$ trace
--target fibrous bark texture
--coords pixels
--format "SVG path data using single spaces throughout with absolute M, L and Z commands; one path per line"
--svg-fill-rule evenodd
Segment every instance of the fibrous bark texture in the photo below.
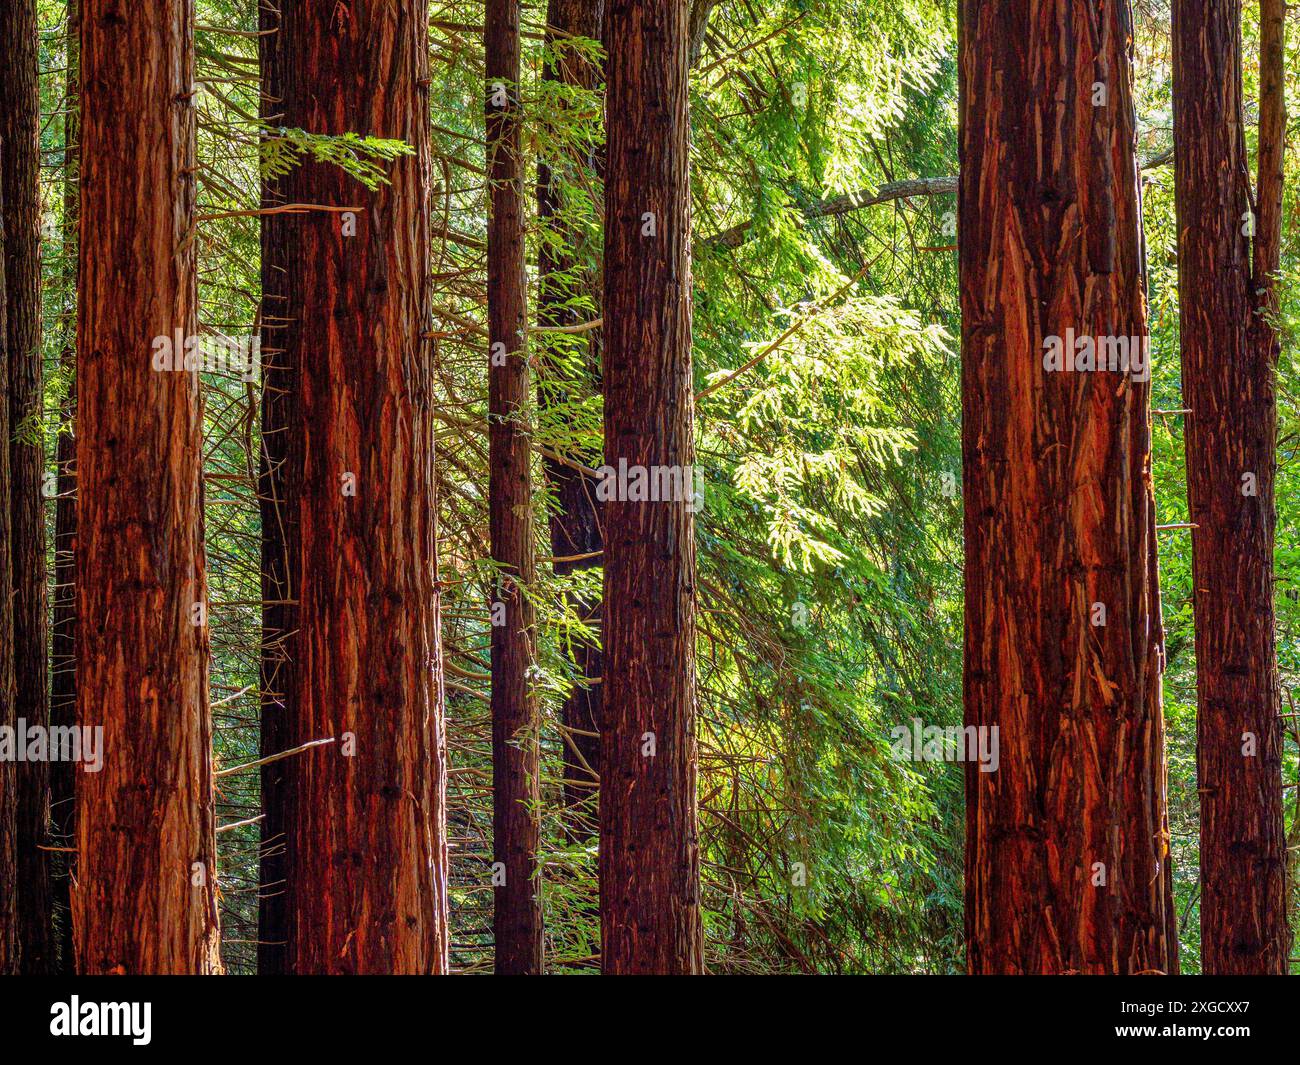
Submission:
M 495 971 L 499 974 L 539 974 L 542 970 L 542 918 L 537 859 L 540 835 L 539 706 L 529 678 L 534 656 L 536 610 L 527 593 L 535 578 L 532 511 L 528 355 L 526 337 L 526 297 L 521 116 L 518 91 L 520 61 L 519 0 L 488 0 L 485 13 L 486 109 L 490 202 L 488 231 L 489 407 L 489 515 L 491 550 L 497 573 L 492 603 L 491 656 Z
M 1257 211 L 1252 197 L 1244 132 L 1240 0 L 1176 0 L 1173 7 L 1175 162 L 1179 244 L 1180 318 L 1188 494 L 1192 536 L 1198 710 L 1197 773 L 1201 804 L 1200 855 L 1202 972 L 1213 974 L 1286 974 L 1289 942 L 1285 908 L 1285 841 L 1281 765 L 1283 744 L 1273 600 L 1274 492 L 1277 423 L 1274 378 L 1278 340 L 1270 321 L 1281 217 L 1281 155 L 1285 121 L 1281 99 L 1280 16 L 1275 5 L 1265 14 L 1260 139 L 1260 201 Z
M 17 923 L 18 868 L 17 863 L 17 764 L 10 760 L 0 761 L 0 975 L 15 975 L 19 970 Z M 14 727 L 16 722 L 13 647 L 11 516 L 10 504 L 11 484 L 8 449 L 0 446 L 0 727 Z M 0 440 L 7 439 L 9 433 L 8 372 L 8 346 L 0 339 L 0 435 Z M 0 292 L 4 292 L 4 233 L 0 226 Z M 0 338 L 4 337 L 4 300 L 0 299 Z M 0 164 L 0 211 L 4 203 L 3 168 Z M 0 160 L 9 149 L 0 139 Z
M 967 763 L 966 927 L 970 973 L 1171 973 L 1177 964 L 1169 874 L 1160 687 L 1162 636 L 1154 562 L 1148 383 L 1143 372 L 1079 368 L 1056 371 L 1048 353 L 1068 345 L 1069 355 L 1124 337 L 1132 358 L 1145 349 L 1147 322 L 1142 276 L 1142 236 L 1130 64 L 1131 17 L 1128 2 L 1086 3 L 1081 0 L 962 1 L 960 5 L 960 239 L 966 578 L 965 709 L 967 726 L 998 731 L 1000 764 L 994 773 Z
M 286 644 L 290 659 L 280 737 L 286 749 L 332 739 L 283 761 L 286 970 L 296 973 L 441 973 L 448 963 L 444 732 L 436 545 L 431 343 L 429 339 L 429 171 L 427 4 L 422 0 L 356 0 L 348 5 L 282 0 L 277 61 L 283 127 L 330 135 L 353 134 L 402 140 L 414 150 L 385 166 L 389 183 L 371 192 L 334 165 L 303 160 L 282 181 L 286 201 L 325 207 L 292 216 L 282 229 L 285 271 L 276 315 L 284 319 L 275 344 L 295 383 L 283 488 L 294 548 L 288 580 L 298 602 L 295 634 Z
M 688 6 L 686 0 L 610 0 L 607 13 L 608 127 L 605 288 L 605 433 L 607 466 L 643 469 L 651 477 L 674 474 L 682 489 L 657 502 L 632 492 L 630 479 L 605 505 L 605 654 L 600 807 L 600 877 L 603 969 L 608 974 L 688 974 L 702 971 L 697 820 L 694 651 L 695 569 L 692 430 L 691 297 L 688 78 Z
M 48 725 L 45 542 L 42 487 L 44 445 L 40 433 L 43 414 L 40 269 L 40 168 L 37 22 L 35 0 L 10 0 L 0 11 L 0 37 L 5 43 L 0 91 L 0 137 L 6 145 L 3 162 L 6 196 L 3 213 L 8 345 L 12 555 L 14 588 L 13 627 L 17 716 L 31 727 Z M 17 856 L 20 884 L 17 903 L 22 972 L 35 975 L 52 973 L 55 962 L 47 845 L 50 769 L 47 761 L 31 761 L 18 766 Z
M 195 153 L 193 6 L 183 0 L 138 0 L 127 13 L 115 0 L 85 0 L 81 30 L 82 136 L 78 377 L 78 721 L 83 729 L 103 727 L 103 769 L 77 773 L 77 859 L 73 905 L 78 968 L 82 973 L 204 973 L 219 969 L 205 575 L 201 521 L 201 405 L 196 374 L 154 369 L 153 338 L 197 335 L 194 243 Z

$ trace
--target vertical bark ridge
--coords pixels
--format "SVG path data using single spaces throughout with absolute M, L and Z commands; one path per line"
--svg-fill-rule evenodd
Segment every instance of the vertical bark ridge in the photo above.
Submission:
M 34 0 L 10 0 L 0 13 L 0 40 L 5 40 L 4 75 L 0 80 L 0 134 L 7 145 L 3 166 L 7 196 L 4 209 L 10 426 L 11 518 L 14 591 L 13 626 L 17 717 L 38 728 L 48 726 L 48 693 L 44 499 L 41 490 L 44 466 L 40 267 L 40 169 L 37 17 Z M 17 843 L 20 886 L 17 902 L 22 971 L 34 975 L 51 974 L 55 965 L 47 844 L 50 775 L 49 762 L 35 761 L 19 765 Z
M 1202 972 L 1214 974 L 1286 973 L 1289 942 L 1285 910 L 1285 842 L 1281 772 L 1283 743 L 1273 604 L 1274 488 L 1277 422 L 1274 372 L 1278 341 L 1268 317 L 1281 228 L 1280 169 L 1285 116 L 1280 111 L 1280 77 L 1276 12 L 1265 20 L 1260 153 L 1260 205 L 1253 204 L 1244 132 L 1240 0 L 1176 0 L 1173 7 L 1175 163 L 1179 247 L 1180 317 L 1188 496 L 1192 535 L 1197 693 L 1197 773 L 1201 804 L 1200 859 Z
M 686 0 L 609 0 L 607 17 L 608 58 L 605 301 L 605 442 L 607 466 L 676 471 L 684 488 L 667 501 L 651 502 L 622 489 L 605 504 L 605 653 L 600 810 L 600 857 L 603 970 L 608 974 L 693 974 L 704 969 L 699 899 L 694 663 L 695 553 L 692 489 L 693 441 L 688 74 L 688 13 Z
M 287 750 L 315 740 L 334 740 L 284 760 L 286 967 L 293 973 L 442 973 L 448 968 L 444 723 L 437 573 L 429 286 L 429 152 L 427 6 L 425 0 L 356 0 L 348 5 L 282 0 L 278 60 L 284 127 L 328 135 L 355 134 L 402 140 L 413 150 L 386 166 L 388 183 L 371 192 L 335 166 L 305 159 L 283 178 L 287 201 L 357 209 L 350 214 L 316 210 L 293 216 L 285 227 L 282 328 L 275 345 L 297 372 L 284 484 L 294 549 L 289 581 L 298 601 L 281 738 Z
M 491 638 L 491 711 L 492 723 L 495 971 L 499 974 L 540 974 L 544 962 L 538 850 L 540 841 L 539 706 L 529 678 L 535 655 L 536 608 L 528 595 L 535 579 L 532 509 L 528 347 L 527 343 L 522 131 L 518 84 L 520 71 L 520 0 L 487 0 L 485 26 L 487 148 L 490 191 L 488 232 L 489 406 L 489 518 L 491 549 L 496 571 Z
M 194 223 L 195 147 L 193 8 L 189 0 L 137 0 L 127 17 L 115 0 L 85 0 L 81 25 L 82 121 L 78 383 L 78 721 L 83 729 L 103 726 L 103 767 L 77 774 L 77 865 L 72 899 L 79 972 L 88 973 L 207 973 L 219 970 L 205 570 L 201 510 L 202 416 L 197 374 L 154 369 L 153 338 L 197 335 Z
M 965 0 L 960 4 L 960 220 L 966 569 L 965 704 L 967 725 L 999 729 L 1000 768 L 989 774 L 967 765 L 967 966 L 972 973 L 1125 973 L 1174 971 L 1161 708 L 1158 701 L 1161 639 L 1153 548 L 1149 383 L 1121 370 L 1050 372 L 1044 359 L 1050 337 L 1148 337 L 1141 271 L 1141 217 L 1130 65 L 1131 15 L 1127 0 L 1097 4 L 1068 0 L 1019 0 L 1001 5 Z
M 13 975 L 19 972 L 19 944 L 17 930 L 17 896 L 19 888 L 17 857 L 17 764 L 9 760 L 0 761 L 0 975 Z M 13 580 L 12 569 L 9 449 L 0 445 L 0 727 L 14 727 L 17 719 L 15 692 L 13 630 Z M 9 438 L 8 368 L 9 354 L 5 321 L 5 300 L 0 299 L 0 441 Z M 4 231 L 0 225 L 0 292 L 5 291 Z M 0 212 L 5 203 L 4 166 L 0 164 Z M 8 151 L 8 144 L 0 137 L 0 161 Z

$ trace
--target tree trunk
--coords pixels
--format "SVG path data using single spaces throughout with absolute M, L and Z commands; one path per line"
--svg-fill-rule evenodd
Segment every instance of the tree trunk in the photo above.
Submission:
M 538 163 L 538 225 L 555 232 L 556 243 L 542 242 L 539 249 L 539 324 L 546 328 L 581 325 L 570 301 L 583 291 L 593 295 L 594 314 L 600 314 L 600 277 L 583 272 L 579 230 L 565 221 L 562 201 L 564 184 L 578 185 L 584 174 L 597 175 L 603 171 L 603 159 L 572 155 Z M 589 683 L 578 683 L 566 698 L 562 708 L 565 826 L 569 838 L 580 843 L 595 836 L 597 786 L 599 782 L 602 656 L 599 641 L 576 640 L 572 652 L 575 672 Z M 568 464 L 547 457 L 542 465 L 555 497 L 555 509 L 550 518 L 550 540 L 556 574 L 562 576 L 600 566 L 604 543 L 595 480 Z M 559 53 L 545 68 L 542 77 L 575 87 L 594 91 L 602 75 L 599 66 L 564 48 L 563 41 L 574 37 L 602 40 L 605 0 L 548 0 L 547 47 Z M 544 349 L 539 355 L 538 408 L 576 403 L 600 390 L 603 331 L 596 329 L 586 333 L 586 373 L 576 376 L 556 368 Z M 575 601 L 571 605 L 596 632 L 600 631 L 602 603 Z M 578 455 L 578 465 L 590 462 L 588 456 Z
M 1282 126 L 1278 15 L 1265 19 L 1259 210 L 1252 203 L 1242 101 L 1241 0 L 1175 0 L 1173 11 L 1175 162 L 1179 243 L 1180 315 L 1188 489 L 1192 539 L 1198 707 L 1197 768 L 1201 807 L 1200 858 L 1202 971 L 1209 974 L 1286 974 L 1289 942 L 1285 910 L 1285 845 L 1281 767 L 1283 745 L 1273 609 L 1274 483 L 1277 423 L 1274 373 L 1278 341 L 1264 314 L 1275 304 L 1266 275 L 1276 267 L 1280 225 Z M 1252 233 L 1254 242 L 1259 275 L 1252 275 Z
M 19 971 L 20 958 L 17 921 L 19 880 L 17 857 L 17 761 L 0 759 L 0 975 L 16 975 Z M 9 449 L 0 446 L 0 727 L 13 729 L 17 719 L 15 691 L 12 601 L 13 597 Z M 0 339 L 0 368 L 0 440 L 9 439 L 9 355 L 5 327 L 5 300 L 0 300 Z M 5 207 L 4 161 L 9 149 L 7 142 L 0 138 L 0 212 Z M 4 227 L 0 226 L 0 292 L 5 291 L 5 268 Z
M 189 2 L 137 0 L 126 19 L 112 0 L 84 0 L 81 45 L 83 83 L 78 363 L 78 447 L 78 720 L 83 729 L 103 728 L 102 769 L 77 773 L 77 865 L 73 904 L 79 971 L 87 974 L 204 973 L 219 970 L 205 570 L 201 520 L 202 419 L 197 374 L 154 369 L 164 351 L 154 339 L 197 334 L 194 242 L 195 152 L 193 9 Z
M 290 263 L 285 252 L 286 229 L 298 220 L 282 213 L 261 216 L 261 283 L 260 328 L 262 381 L 259 471 L 259 503 L 261 526 L 261 559 L 262 623 L 260 748 L 263 759 L 286 751 L 287 694 L 290 688 L 290 642 L 296 627 L 296 591 L 292 585 L 290 560 L 294 557 L 293 516 L 286 504 L 284 481 L 295 417 L 291 404 L 297 393 L 297 379 L 284 346 L 286 280 Z M 287 932 L 284 875 L 284 780 L 295 764 L 291 758 L 265 764 L 261 769 L 262 819 L 259 870 L 258 975 L 285 974 Z M 282 123 L 282 95 L 279 50 L 281 40 L 279 3 L 263 2 L 259 7 L 260 118 L 272 129 Z M 265 178 L 261 207 L 272 208 L 285 203 L 279 178 Z
M 541 974 L 543 965 L 543 933 L 537 853 L 540 841 L 539 712 L 529 675 L 534 658 L 536 612 L 528 593 L 535 580 L 531 487 L 521 126 L 518 93 L 520 61 L 519 0 L 488 0 L 485 12 L 487 146 L 490 188 L 488 237 L 489 399 L 489 515 L 491 550 L 497 573 L 491 608 L 491 704 L 493 765 L 494 915 L 495 971 L 499 974 Z
M 37 19 L 34 0 L 12 0 L 0 10 L 0 39 L 5 40 L 4 76 L 0 78 L 0 135 L 6 145 L 3 177 L 6 193 L 4 214 L 9 392 L 13 621 L 17 717 L 31 726 L 48 726 L 45 537 L 42 488 L 44 457 L 41 434 L 43 408 L 40 269 L 40 169 Z M 20 884 L 17 903 L 22 972 L 44 976 L 54 970 L 54 947 L 46 845 L 49 808 L 49 762 L 36 760 L 18 766 L 17 856 Z
M 704 39 L 712 12 L 721 0 L 691 0 L 689 7 L 688 37 L 689 59 L 691 67 L 697 63 L 703 47 Z
M 72 380 L 56 446 L 57 488 L 55 527 L 53 608 L 51 631 L 51 679 L 50 718 L 52 726 L 63 729 L 76 724 L 75 635 L 76 478 L 75 469 L 76 354 L 75 337 L 71 331 L 60 357 L 63 370 Z M 80 120 L 80 0 L 68 0 L 66 38 L 66 113 L 64 119 L 64 147 L 62 249 L 62 283 L 72 296 L 72 318 L 75 325 L 77 294 L 77 236 Z M 70 886 L 71 859 L 65 851 L 54 852 L 51 863 L 53 908 L 58 944 L 58 974 L 71 975 L 76 967 L 72 934 Z M 75 841 L 75 764 L 58 760 L 50 765 L 51 842 L 58 847 L 71 847 Z
M 966 568 L 965 706 L 967 726 L 997 730 L 1000 766 L 991 773 L 967 761 L 966 931 L 971 974 L 1174 972 L 1159 676 L 1161 632 L 1152 542 L 1149 385 L 1137 359 L 1098 371 L 1074 366 L 1075 338 L 1134 337 L 1139 358 L 1148 334 L 1142 279 L 1142 236 L 1131 75 L 1129 5 L 1037 0 L 998 4 L 964 0 L 960 3 L 960 217 Z
M 606 465 L 616 470 L 625 462 L 629 474 L 606 504 L 604 721 L 602 732 L 600 865 L 603 969 L 608 974 L 654 973 L 687 974 L 702 972 L 696 782 L 694 642 L 695 577 L 693 447 L 687 0 L 610 0 L 607 18 L 608 57 L 605 306 L 606 335 L 605 408 Z M 650 502 L 641 472 L 656 482 L 676 480 Z
M 387 167 L 391 183 L 371 192 L 333 165 L 306 160 L 283 178 L 287 201 L 354 209 L 294 214 L 284 228 L 283 325 L 279 342 L 286 365 L 297 368 L 285 486 L 286 508 L 295 524 L 291 585 L 299 595 L 284 711 L 284 746 L 333 740 L 286 759 L 284 782 L 286 965 L 291 973 L 440 973 L 448 965 L 444 731 L 436 553 L 429 285 L 430 254 L 427 5 L 423 0 L 356 0 L 347 7 L 283 0 L 278 61 L 284 126 L 323 135 L 356 134 L 404 140 L 415 151 Z

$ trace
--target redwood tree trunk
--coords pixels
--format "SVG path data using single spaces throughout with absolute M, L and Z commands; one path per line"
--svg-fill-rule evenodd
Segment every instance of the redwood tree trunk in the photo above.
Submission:
M 962 1 L 960 5 L 960 216 L 966 564 L 965 708 L 967 725 L 999 729 L 1000 767 L 993 773 L 967 763 L 966 930 L 970 973 L 1125 973 L 1174 971 L 1159 676 L 1161 634 L 1153 551 L 1148 383 L 1123 370 L 1051 372 L 1045 359 L 1049 337 L 1146 337 L 1140 205 L 1129 48 L 1131 17 L 1128 2 L 1101 5 L 1075 0 Z
M 43 412 L 40 269 L 39 110 L 37 20 L 34 0 L 10 0 L 0 11 L 0 40 L 6 41 L 0 85 L 0 136 L 6 144 L 3 166 L 6 195 L 4 211 L 9 400 L 13 578 L 14 582 L 13 627 L 17 716 L 31 727 L 48 725 L 45 542 L 42 485 L 45 446 L 40 434 Z M 49 808 L 49 762 L 37 761 L 19 765 L 17 846 L 20 883 L 17 905 L 23 973 L 40 975 L 53 972 L 55 961 L 46 843 Z
M 582 325 L 572 303 L 578 295 L 591 295 L 594 315 L 600 315 L 600 278 L 583 271 L 579 229 L 566 223 L 562 200 L 564 183 L 576 185 L 587 175 L 600 174 L 604 160 L 572 153 L 558 159 L 538 161 L 538 210 L 540 227 L 554 231 L 559 245 L 544 241 L 539 248 L 539 324 L 547 328 Z M 602 652 L 598 641 L 575 640 L 572 652 L 576 674 L 589 683 L 575 685 L 562 706 L 565 825 L 571 839 L 582 842 L 595 836 L 596 798 L 600 769 L 600 744 Z M 550 540 L 556 575 L 566 575 L 600 566 L 604 543 L 600 509 L 596 499 L 596 481 L 574 466 L 588 464 L 588 456 L 578 455 L 573 465 L 547 457 L 542 465 L 555 497 L 555 509 L 550 518 Z M 547 46 L 557 52 L 542 76 L 576 88 L 595 90 L 601 78 L 600 67 L 563 46 L 570 37 L 602 40 L 605 0 L 549 0 L 547 15 Z M 597 329 L 585 334 L 586 373 L 575 375 L 556 369 L 544 350 L 539 356 L 538 408 L 557 407 L 553 417 L 563 417 L 562 409 L 600 391 L 603 333 Z M 598 633 L 603 609 L 599 598 L 594 602 L 573 601 L 572 606 Z
M 610 0 L 607 18 L 608 59 L 605 308 L 606 335 L 605 406 L 606 464 L 677 471 L 679 489 L 666 501 L 652 502 L 629 490 L 618 490 L 606 505 L 604 722 L 602 731 L 600 867 L 603 969 L 609 974 L 702 972 L 696 782 L 694 642 L 695 554 L 691 485 L 693 413 L 687 28 L 687 0 Z
M 219 969 L 205 575 L 201 520 L 201 403 L 195 374 L 154 369 L 152 338 L 197 335 L 194 243 L 195 151 L 193 7 L 177 0 L 136 0 L 127 19 L 114 0 L 85 0 L 81 42 L 83 84 L 78 372 L 79 485 L 78 500 L 78 721 L 83 728 L 103 727 L 102 770 L 78 773 L 77 865 L 73 905 L 79 971 L 86 973 L 205 973 Z
M 17 859 L 17 762 L 7 759 L 0 762 L 0 975 L 13 975 L 19 973 L 19 946 L 17 922 L 19 881 Z M 9 450 L 0 446 L 0 727 L 14 728 L 16 721 L 12 602 L 13 598 Z M 0 441 L 9 437 L 9 383 L 7 342 L 0 341 Z M 5 291 L 4 231 L 0 226 L 0 292 Z M 0 164 L 0 211 L 5 203 L 4 166 Z M 0 338 L 5 336 L 5 300 L 0 300 Z M 0 138 L 0 162 L 8 154 L 8 144 Z
M 261 216 L 261 277 L 262 291 L 260 327 L 262 381 L 259 471 L 259 503 L 261 526 L 261 559 L 262 623 L 260 748 L 263 759 L 275 756 L 286 749 L 287 694 L 290 687 L 290 640 L 296 628 L 296 593 L 292 585 L 290 560 L 294 557 L 293 515 L 286 503 L 285 480 L 294 415 L 291 403 L 297 393 L 296 377 L 284 346 L 286 280 L 290 264 L 285 252 L 286 229 L 299 221 L 281 213 Z M 284 780 L 295 764 L 289 758 L 265 764 L 261 769 L 262 819 L 259 873 L 258 975 L 280 975 L 285 972 L 287 935 L 284 874 Z M 271 128 L 282 123 L 282 96 L 279 51 L 281 41 L 279 3 L 263 2 L 259 7 L 260 118 Z M 266 178 L 262 192 L 262 206 L 269 209 L 284 204 L 280 179 Z
M 488 0 L 485 15 L 487 149 L 490 187 L 488 238 L 489 398 L 489 516 L 491 548 L 497 574 L 491 605 L 491 702 L 493 767 L 494 913 L 495 971 L 499 974 L 541 974 L 543 963 L 543 932 L 537 858 L 540 837 L 539 709 L 528 675 L 534 659 L 536 609 L 527 594 L 535 579 L 528 400 L 529 374 L 526 335 L 526 294 L 520 111 L 517 89 L 520 69 L 519 0 Z
M 351 133 L 402 140 L 415 150 L 387 167 L 390 182 L 372 193 L 334 166 L 306 160 L 283 179 L 287 201 L 355 210 L 350 213 L 316 210 L 293 216 L 285 226 L 281 346 L 286 364 L 297 368 L 285 486 L 286 505 L 295 524 L 291 582 L 299 602 L 282 736 L 286 748 L 333 739 L 284 761 L 286 968 L 293 973 L 434 973 L 446 971 L 448 958 L 444 738 L 436 553 L 429 287 L 428 9 L 425 0 L 356 0 L 346 6 L 283 0 L 278 61 L 284 126 L 323 135 Z
M 1261 201 L 1257 213 L 1251 195 L 1242 113 L 1241 0 L 1176 0 L 1173 7 L 1175 160 L 1179 242 L 1180 314 L 1188 489 L 1192 537 L 1198 706 L 1197 768 L 1201 807 L 1200 859 L 1202 971 L 1211 974 L 1286 974 L 1289 939 L 1285 910 L 1285 842 L 1281 764 L 1283 746 L 1273 608 L 1274 474 L 1276 463 L 1275 335 L 1262 313 L 1271 306 L 1272 284 L 1252 272 L 1252 233 L 1258 266 L 1275 259 L 1280 227 L 1281 163 L 1279 22 L 1264 20 L 1274 45 L 1264 49 L 1265 98 L 1261 112 Z

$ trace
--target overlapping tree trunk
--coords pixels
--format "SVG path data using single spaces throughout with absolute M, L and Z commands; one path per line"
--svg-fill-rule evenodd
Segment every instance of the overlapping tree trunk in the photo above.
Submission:
M 278 57 L 282 126 L 330 136 L 350 133 L 404 141 L 414 151 L 385 166 L 389 182 L 372 193 L 333 164 L 304 160 L 282 182 L 286 201 L 314 206 L 283 226 L 283 327 L 275 340 L 285 364 L 296 369 L 283 493 L 294 530 L 289 582 L 299 604 L 280 737 L 287 749 L 329 740 L 283 761 L 286 969 L 295 973 L 440 973 L 448 965 L 444 734 L 436 542 L 431 343 L 429 339 L 429 172 L 427 5 L 423 0 L 356 0 L 348 5 L 282 0 Z
M 201 407 L 197 374 L 154 369 L 153 338 L 197 335 L 194 223 L 195 155 L 193 7 L 177 0 L 136 0 L 127 18 L 112 0 L 85 0 L 81 27 L 82 135 L 78 381 L 78 720 L 83 729 L 103 726 L 103 766 L 77 775 L 77 861 L 73 907 L 78 967 L 83 973 L 204 973 L 219 969 L 205 571 L 201 524 Z
M 40 269 L 40 168 L 37 22 L 35 0 L 10 0 L 0 11 L 0 37 L 5 43 L 0 81 L 0 137 L 5 143 L 3 179 L 7 194 L 4 209 L 9 395 L 12 548 L 14 581 L 13 618 L 17 716 L 34 728 L 48 725 L 45 542 L 42 485 L 44 458 L 40 432 L 43 412 Z M 36 760 L 19 765 L 17 842 L 20 888 L 17 903 L 23 972 L 40 975 L 54 971 L 54 946 L 48 866 L 49 762 Z
M 17 856 L 17 764 L 12 760 L 0 760 L 0 975 L 15 975 L 19 970 L 19 942 L 17 932 L 17 898 L 19 887 Z M 13 636 L 11 545 L 11 481 L 8 449 L 0 446 L 0 727 L 13 728 L 16 723 Z M 0 341 L 0 435 L 0 440 L 7 439 L 9 432 L 8 342 Z M 0 226 L 0 292 L 4 291 L 5 273 L 4 234 Z M 5 193 L 3 181 L 4 167 L 0 165 L 0 211 L 4 205 Z M 0 337 L 5 336 L 4 327 L 4 300 L 0 300 Z M 0 138 L 0 159 L 7 151 L 9 146 Z
M 518 86 L 520 66 L 519 0 L 488 0 L 485 11 L 486 109 L 489 183 L 488 266 L 489 523 L 492 557 L 497 573 L 491 606 L 491 716 L 492 720 L 494 939 L 495 971 L 499 974 L 539 974 L 542 970 L 542 917 L 537 853 L 540 839 L 539 708 L 529 673 L 535 657 L 536 609 L 528 594 L 535 579 L 532 509 L 523 191 L 522 124 Z
M 285 255 L 286 227 L 297 226 L 299 219 L 278 212 L 261 215 L 260 236 L 262 298 L 260 308 L 260 357 L 262 380 L 258 497 L 261 524 L 260 567 L 262 599 L 261 707 L 259 743 L 262 759 L 275 759 L 287 750 L 287 703 L 292 665 L 291 642 L 297 627 L 296 598 L 291 561 L 295 556 L 295 515 L 287 504 L 285 483 L 291 436 L 296 430 L 293 402 L 297 394 L 296 366 L 289 361 L 283 338 L 286 322 L 285 288 L 292 264 Z M 285 902 L 284 778 L 294 767 L 289 759 L 276 759 L 261 767 L 262 818 L 259 855 L 258 975 L 279 975 L 285 973 L 287 933 Z M 279 52 L 281 42 L 279 0 L 264 0 L 259 4 L 258 45 L 260 81 L 259 116 L 269 131 L 283 123 Z M 262 208 L 271 212 L 285 205 L 279 177 L 267 177 L 262 186 Z
M 1264 3 L 1258 207 L 1253 203 L 1244 133 L 1240 0 L 1175 0 L 1173 21 L 1175 160 L 1179 243 L 1180 313 L 1188 492 L 1192 537 L 1198 712 L 1197 773 L 1201 804 L 1200 858 L 1202 971 L 1213 974 L 1286 973 L 1290 939 L 1285 914 L 1285 841 L 1281 765 L 1283 745 L 1273 603 L 1274 490 L 1277 422 L 1274 377 L 1279 342 L 1269 315 L 1277 309 L 1271 275 L 1277 268 L 1281 221 L 1282 153 L 1285 125 L 1282 95 L 1282 4 Z
M 607 13 L 608 128 L 605 288 L 605 441 L 607 466 L 676 473 L 684 489 L 659 502 L 640 498 L 627 481 L 605 505 L 605 653 L 600 810 L 602 961 L 606 974 L 695 974 L 702 970 L 696 780 L 694 641 L 695 581 L 694 509 L 689 472 L 693 465 L 693 415 L 688 86 L 688 6 L 686 0 L 610 0 Z
M 556 242 L 543 240 L 539 248 L 539 324 L 546 329 L 583 327 L 573 303 L 578 296 L 594 293 L 595 315 L 599 315 L 600 276 L 587 276 L 580 263 L 580 232 L 565 220 L 562 186 L 603 170 L 603 159 L 574 155 L 538 163 L 538 225 L 554 231 Z M 580 680 L 566 698 L 562 709 L 565 821 L 570 838 L 583 841 L 594 836 L 596 790 L 599 782 L 602 652 L 598 641 L 574 640 L 573 665 Z M 595 480 L 583 471 L 586 456 L 570 464 L 548 456 L 543 467 L 555 497 L 555 509 L 550 518 L 550 542 L 557 576 L 599 567 L 603 550 L 603 534 Z M 589 91 L 599 86 L 600 67 L 564 44 L 571 39 L 602 40 L 605 0 L 549 0 L 547 15 L 547 46 L 555 53 L 543 72 L 544 78 Z M 555 407 L 555 418 L 567 403 L 576 403 L 600 390 L 603 332 L 594 328 L 579 337 L 587 353 L 582 373 L 572 374 L 553 366 L 545 351 L 539 354 L 538 408 Z M 602 613 L 601 602 L 575 601 L 571 604 L 586 624 L 599 631 Z
M 967 726 L 999 730 L 1000 764 L 995 773 L 967 764 L 966 925 L 970 973 L 1125 973 L 1174 971 L 1159 672 L 1162 640 L 1154 562 L 1148 383 L 1140 371 L 1049 371 L 1050 337 L 1135 338 L 1141 351 L 1148 331 L 1142 276 L 1141 220 L 1130 63 L 1131 17 L 1128 2 L 1101 5 L 1077 0 L 962 0 L 960 11 L 960 250 L 963 360 L 962 380 L 966 563 L 965 709 Z

